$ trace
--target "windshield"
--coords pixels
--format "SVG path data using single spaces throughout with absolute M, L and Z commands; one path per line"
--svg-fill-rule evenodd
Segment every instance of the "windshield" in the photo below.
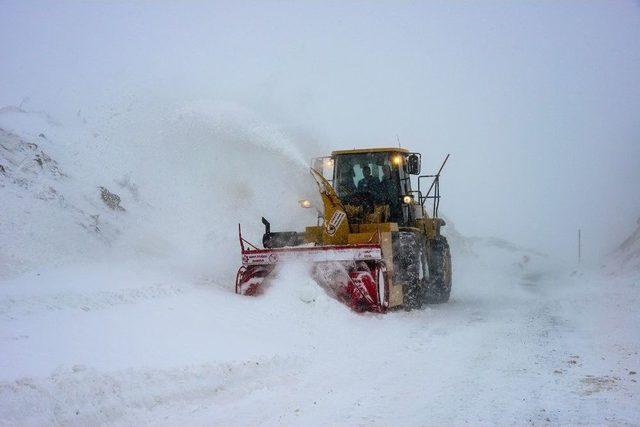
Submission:
M 394 204 L 399 195 L 398 168 L 393 165 L 392 158 L 393 152 L 379 152 L 377 153 L 349 154 L 342 154 L 336 156 L 334 185 L 339 198 L 343 199 L 355 193 L 372 193 L 377 203 Z
M 402 196 L 411 193 L 410 177 L 404 172 L 404 155 L 398 152 L 388 151 L 382 152 L 343 154 L 335 155 L 334 176 L 333 185 L 340 200 L 347 205 L 366 206 L 369 202 L 377 206 L 384 205 L 388 206 L 388 212 L 387 221 L 405 224 L 409 219 L 410 214 L 409 209 L 403 209 Z

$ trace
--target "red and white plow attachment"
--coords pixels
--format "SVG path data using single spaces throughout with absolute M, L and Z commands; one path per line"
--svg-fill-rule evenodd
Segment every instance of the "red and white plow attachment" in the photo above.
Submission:
M 326 290 L 358 312 L 368 311 L 383 312 L 387 310 L 389 290 L 386 279 L 386 269 L 383 262 L 381 246 L 377 244 L 311 246 L 300 246 L 266 249 L 260 249 L 243 238 L 239 226 L 239 236 L 242 255 L 242 265 L 238 271 L 236 278 L 235 292 L 244 295 L 259 295 L 263 290 L 263 281 L 280 263 L 301 263 L 313 265 L 313 278 Z

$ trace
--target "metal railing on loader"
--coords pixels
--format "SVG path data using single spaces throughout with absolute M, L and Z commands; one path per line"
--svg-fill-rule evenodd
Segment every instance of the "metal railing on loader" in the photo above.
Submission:
M 430 199 L 433 200 L 432 215 L 433 218 L 438 218 L 438 212 L 440 200 L 439 183 L 439 178 L 442 171 L 447 161 L 450 156 L 448 153 L 444 160 L 437 173 L 432 175 L 420 175 L 418 178 L 418 190 L 417 190 L 419 202 L 423 209 L 426 201 Z M 432 182 L 425 195 L 424 196 L 421 190 L 421 183 L 422 179 L 427 179 L 432 177 Z

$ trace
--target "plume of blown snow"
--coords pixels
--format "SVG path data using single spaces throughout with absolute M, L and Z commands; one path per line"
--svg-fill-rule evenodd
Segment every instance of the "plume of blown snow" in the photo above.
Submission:
M 6 125 L 17 124 L 11 130 L 30 139 L 41 132 L 45 133 L 53 156 L 67 174 L 67 194 L 89 201 L 83 209 L 114 225 L 117 230 L 107 244 L 111 257 L 159 257 L 228 286 L 239 263 L 238 224 L 243 223 L 243 235 L 259 243 L 262 231 L 261 216 L 267 217 L 276 229 L 290 230 L 299 229 L 315 221 L 315 212 L 298 208 L 298 199 L 316 197 L 317 191 L 308 171 L 308 159 L 324 152 L 314 141 L 294 140 L 282 129 L 263 120 L 252 112 L 237 105 L 205 102 L 179 103 L 152 102 L 98 110 L 82 110 L 72 119 L 44 123 L 40 112 L 29 121 L 25 110 L 6 112 L 20 115 L 20 122 L 5 119 Z M 31 208 L 16 197 L 10 215 L 27 229 L 29 221 L 42 222 L 39 233 L 47 234 L 46 230 L 73 231 L 74 240 L 97 238 L 81 229 L 82 238 L 77 237 L 78 222 L 44 215 L 27 219 L 20 213 Z M 10 237 L 24 258 L 34 246 L 43 254 L 38 264 L 58 257 L 55 246 L 58 239 L 40 235 L 36 241 L 17 232 Z M 115 213 L 105 208 L 99 198 L 100 188 L 105 188 L 119 196 L 123 210 Z M 76 258 L 104 257 L 103 253 L 89 250 Z M 83 247 L 78 240 L 67 245 Z

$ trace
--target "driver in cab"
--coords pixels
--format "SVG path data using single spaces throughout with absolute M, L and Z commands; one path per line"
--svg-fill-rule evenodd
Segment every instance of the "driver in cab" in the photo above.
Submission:
M 338 190 L 340 194 L 350 195 L 357 191 L 356 186 L 354 182 L 354 172 L 351 167 L 347 167 L 342 170 L 339 176 L 338 183 Z
M 378 179 L 372 176 L 370 167 L 366 164 L 362 169 L 364 177 L 358 182 L 357 188 L 358 192 L 368 192 L 375 195 L 379 192 L 380 188 L 380 183 Z

